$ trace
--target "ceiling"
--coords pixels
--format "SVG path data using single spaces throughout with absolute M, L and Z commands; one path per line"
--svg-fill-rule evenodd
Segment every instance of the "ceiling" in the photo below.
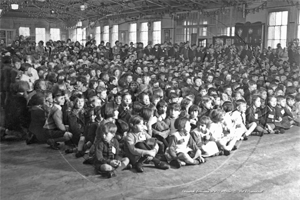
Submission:
M 219 8 L 231 6 L 241 6 L 246 3 L 248 5 L 259 2 L 264 2 L 267 0 L 1 0 L 0 5 L 2 12 L 1 16 L 6 17 L 24 17 L 43 18 L 58 19 L 66 22 L 78 20 L 83 20 L 87 19 L 92 20 L 117 19 L 131 17 L 141 18 L 147 15 L 160 15 L 177 13 L 194 10 L 201 10 L 213 8 Z M 16 2 L 19 6 L 19 10 L 11 10 L 11 4 Z M 79 9 L 82 5 L 86 6 L 84 10 Z

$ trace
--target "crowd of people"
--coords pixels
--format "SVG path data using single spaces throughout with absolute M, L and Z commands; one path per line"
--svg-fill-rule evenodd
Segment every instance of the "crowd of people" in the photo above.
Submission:
M 96 172 L 109 178 L 115 175 L 116 170 L 134 169 L 138 172 L 144 172 L 143 163 L 153 164 L 156 168 L 166 170 L 171 167 L 178 168 L 187 165 L 198 165 L 204 163 L 208 157 L 226 155 L 237 149 L 237 143 L 242 140 L 247 140 L 250 135 L 261 137 L 266 134 L 283 134 L 293 126 L 300 126 L 300 90 L 299 79 L 300 71 L 299 40 L 293 40 L 286 51 L 279 43 L 276 49 L 233 45 L 211 45 L 204 47 L 187 42 L 173 45 L 169 42 L 144 47 L 142 43 L 123 45 L 117 40 L 112 48 L 110 43 L 96 45 L 96 41 L 91 39 L 84 45 L 70 40 L 64 41 L 49 41 L 44 44 L 42 40 L 37 45 L 21 36 L 10 47 L 1 43 L 1 105 L 5 115 L 0 139 L 4 140 L 13 132 L 18 132 L 28 145 L 36 142 L 45 143 L 55 150 L 64 148 L 66 154 L 73 153 L 76 158 L 84 157 L 84 164 L 94 165 Z

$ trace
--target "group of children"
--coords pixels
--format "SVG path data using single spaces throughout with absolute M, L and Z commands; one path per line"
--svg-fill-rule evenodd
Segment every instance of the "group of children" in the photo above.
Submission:
M 273 51 L 253 52 L 247 48 L 240 49 L 234 46 L 216 46 L 192 48 L 185 44 L 178 46 L 167 44 L 134 48 L 133 45 L 109 47 L 109 44 L 96 46 L 92 40 L 85 47 L 69 41 L 65 43 L 61 42 L 53 46 L 49 45 L 44 49 L 39 43 L 39 50 L 32 55 L 24 55 L 24 48 L 9 47 L 2 49 L 1 90 L 1 104 L 5 112 L 5 129 L 0 137 L 4 140 L 12 129 L 25 134 L 27 145 L 35 142 L 46 143 L 53 149 L 60 149 L 63 141 L 66 145 L 65 153 L 74 153 L 77 158 L 84 157 L 84 163 L 94 165 L 96 172 L 108 177 L 114 176 L 116 170 L 134 169 L 138 172 L 144 172 L 143 163 L 153 163 L 156 168 L 166 170 L 172 166 L 176 168 L 187 165 L 198 165 L 205 162 L 207 157 L 222 155 L 229 156 L 230 152 L 236 150 L 238 141 L 247 140 L 250 135 L 282 134 L 294 125 L 299 126 L 300 116 L 299 63 L 291 63 L 284 61 Z M 105 56 L 107 52 L 111 52 L 113 57 Z

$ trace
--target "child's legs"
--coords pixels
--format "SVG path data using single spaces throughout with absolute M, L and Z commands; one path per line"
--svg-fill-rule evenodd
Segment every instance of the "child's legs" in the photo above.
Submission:
M 246 136 L 249 136 L 257 127 L 257 123 L 255 122 L 253 122 L 248 125 L 248 129 L 245 133 Z
M 165 151 L 165 150 L 169 145 L 166 139 L 159 135 L 157 135 L 153 136 L 163 143 L 164 147 L 163 151 Z
M 196 162 L 195 161 L 195 160 L 191 158 L 189 154 L 187 153 L 181 153 L 183 152 L 179 153 L 178 154 L 177 156 L 179 160 L 183 161 L 187 164 L 194 165 L 198 163 Z
M 72 137 L 72 133 L 59 130 L 48 130 L 46 131 L 47 137 L 48 139 L 52 139 L 56 142 L 62 142 L 69 141 Z

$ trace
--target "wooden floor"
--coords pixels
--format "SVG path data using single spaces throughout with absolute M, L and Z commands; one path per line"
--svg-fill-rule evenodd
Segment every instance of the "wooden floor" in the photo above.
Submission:
M 77 159 L 72 155 L 65 155 L 63 151 L 49 149 L 47 145 L 43 144 L 26 145 L 24 141 L 5 141 L 0 143 L 1 151 L 1 187 L 0 194 L 1 200 L 23 200 L 28 199 L 36 200 L 51 199 L 55 200 L 76 199 L 81 200 L 90 199 L 212 199 L 233 200 L 237 199 L 290 200 L 300 199 L 300 132 L 299 127 L 294 127 L 285 133 L 278 135 L 266 135 L 261 138 L 257 136 L 250 136 L 249 141 L 238 142 L 238 150 L 233 152 L 230 156 L 220 156 L 208 159 L 204 165 L 183 167 L 179 169 L 170 169 L 165 171 L 153 168 L 150 164 L 145 167 L 145 172 L 141 174 L 134 171 L 125 171 L 118 173 L 116 177 L 107 179 L 95 174 L 92 166 L 82 164 L 83 158 Z

